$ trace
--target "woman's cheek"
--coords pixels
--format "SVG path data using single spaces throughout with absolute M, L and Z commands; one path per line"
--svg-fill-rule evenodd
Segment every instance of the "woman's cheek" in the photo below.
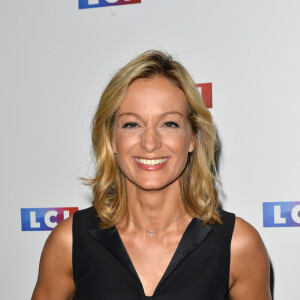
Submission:
M 138 142 L 139 136 L 138 138 L 137 134 L 129 133 L 118 133 L 116 136 L 117 145 L 117 149 L 122 150 L 129 149 Z

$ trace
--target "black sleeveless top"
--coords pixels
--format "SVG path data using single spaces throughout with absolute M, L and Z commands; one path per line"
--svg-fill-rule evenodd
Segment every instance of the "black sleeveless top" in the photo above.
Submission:
M 140 300 L 144 299 L 161 300 L 223 300 L 227 298 L 229 282 L 230 250 L 231 239 L 235 221 L 235 215 L 221 210 L 223 225 L 208 225 L 202 226 L 202 222 L 195 218 L 191 221 L 183 235 L 181 240 L 169 265 L 151 297 L 145 296 L 142 285 L 121 239 L 115 227 L 103 230 L 99 228 L 99 220 L 93 207 L 78 211 L 73 215 L 73 272 L 76 291 L 76 300 Z

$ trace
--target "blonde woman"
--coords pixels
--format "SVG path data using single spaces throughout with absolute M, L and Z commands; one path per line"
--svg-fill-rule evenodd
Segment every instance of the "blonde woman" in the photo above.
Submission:
M 104 91 L 93 121 L 92 140 L 96 163 L 95 177 L 87 181 L 93 188 L 93 207 L 79 211 L 56 227 L 46 242 L 41 259 L 39 275 L 32 299 L 37 300 L 93 299 L 116 300 L 150 299 L 159 300 L 177 300 L 189 299 L 220 300 L 229 297 L 233 300 L 271 300 L 269 285 L 269 261 L 263 242 L 255 229 L 243 220 L 220 209 L 214 184 L 216 173 L 214 158 L 216 147 L 216 132 L 211 115 L 205 106 L 193 81 L 183 66 L 166 54 L 158 51 L 149 51 L 140 55 L 116 73 Z

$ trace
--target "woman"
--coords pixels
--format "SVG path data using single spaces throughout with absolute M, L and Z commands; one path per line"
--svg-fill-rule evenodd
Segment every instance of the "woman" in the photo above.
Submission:
M 155 299 L 160 300 L 192 299 L 216 300 L 229 298 L 235 300 L 271 300 L 269 288 L 269 261 L 263 242 L 254 228 L 243 220 L 220 209 L 214 184 L 215 179 L 215 167 L 216 133 L 210 113 L 206 108 L 192 80 L 182 65 L 160 51 L 148 51 L 133 60 L 115 75 L 104 91 L 93 122 L 92 141 L 97 164 L 95 177 L 87 182 L 93 186 L 94 199 L 93 207 L 77 212 L 71 217 L 57 226 L 46 242 L 41 259 L 39 275 L 33 296 L 33 300 L 94 299 Z

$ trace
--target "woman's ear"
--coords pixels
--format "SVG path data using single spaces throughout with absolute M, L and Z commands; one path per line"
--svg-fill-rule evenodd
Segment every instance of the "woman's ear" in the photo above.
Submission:
M 189 149 L 188 152 L 191 153 L 194 151 L 195 147 L 195 136 L 193 135 L 192 139 L 189 145 Z

